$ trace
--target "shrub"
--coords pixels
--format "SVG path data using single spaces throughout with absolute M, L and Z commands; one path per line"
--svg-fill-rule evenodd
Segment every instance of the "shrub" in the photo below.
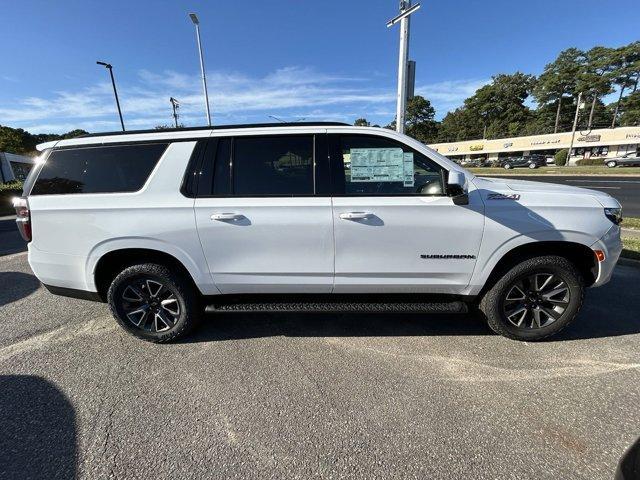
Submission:
M 555 164 L 559 166 L 563 166 L 566 165 L 567 161 L 568 153 L 568 149 L 560 149 L 554 156 L 554 160 Z
M 604 159 L 600 157 L 601 158 L 595 158 L 581 159 L 576 162 L 576 165 L 581 166 L 600 166 L 604 165 Z
M 15 192 L 21 192 L 23 188 L 23 182 L 17 181 L 13 181 L 5 183 L 0 183 L 0 193 L 11 192 L 12 192 L 13 195 Z
M 15 213 L 12 205 L 12 198 L 16 196 L 20 196 L 22 193 L 23 183 L 19 181 L 11 181 L 13 182 L 0 183 L 0 215 L 5 215 Z

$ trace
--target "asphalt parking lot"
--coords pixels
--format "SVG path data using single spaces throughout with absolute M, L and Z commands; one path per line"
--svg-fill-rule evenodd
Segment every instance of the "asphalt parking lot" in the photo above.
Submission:
M 105 305 L 53 296 L 44 290 L 30 272 L 24 252 L 0 256 L 0 478 L 443 478 L 612 478 L 619 457 L 640 434 L 640 327 L 639 268 L 619 266 L 610 285 L 590 292 L 578 321 L 550 342 L 521 344 L 494 335 L 475 316 L 235 314 L 208 317 L 199 332 L 180 344 L 160 345 L 146 344 L 120 331 Z

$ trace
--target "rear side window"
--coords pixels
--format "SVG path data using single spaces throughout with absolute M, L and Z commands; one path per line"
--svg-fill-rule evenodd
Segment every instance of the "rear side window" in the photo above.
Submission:
M 313 159 L 313 135 L 301 136 L 235 137 L 233 144 L 233 150 L 231 166 L 232 191 L 235 196 L 258 195 L 310 195 L 314 194 Z
M 133 192 L 142 187 L 167 147 L 168 143 L 145 144 L 90 147 L 55 150 L 50 154 L 42 168 L 30 195 Z

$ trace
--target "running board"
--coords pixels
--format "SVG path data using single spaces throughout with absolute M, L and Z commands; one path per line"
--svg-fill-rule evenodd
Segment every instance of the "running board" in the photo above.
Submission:
M 355 313 L 426 313 L 430 314 L 441 313 L 447 314 L 464 313 L 468 311 L 466 303 L 460 301 L 440 302 L 347 302 L 333 301 L 335 302 L 248 302 L 216 303 L 208 304 L 205 310 L 208 313 L 237 312 L 255 312 L 259 313 L 278 312 L 325 313 L 336 313 L 340 312 Z

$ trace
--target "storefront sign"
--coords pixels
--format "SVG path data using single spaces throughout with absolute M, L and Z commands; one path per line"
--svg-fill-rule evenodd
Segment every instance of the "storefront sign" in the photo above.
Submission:
M 580 137 L 576 140 L 579 142 L 596 142 L 600 141 L 601 137 L 601 135 L 597 134 L 599 135 L 588 135 Z
M 548 140 L 536 140 L 531 142 L 531 144 L 532 146 L 537 145 L 556 144 L 560 143 L 560 139 L 550 139 Z

